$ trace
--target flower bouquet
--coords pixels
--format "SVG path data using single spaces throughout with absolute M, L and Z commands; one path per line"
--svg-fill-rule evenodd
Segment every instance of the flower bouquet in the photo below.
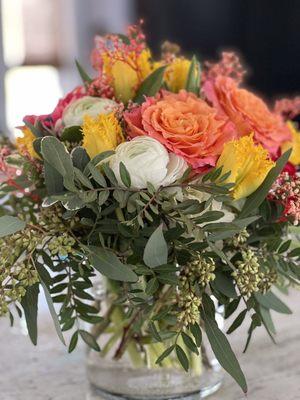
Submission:
M 300 179 L 297 174 L 297 166 L 300 162 L 300 136 L 293 119 L 299 112 L 299 99 L 279 101 L 273 111 L 258 97 L 241 86 L 244 73 L 237 56 L 224 52 L 219 63 L 199 63 L 196 57 L 185 58 L 177 45 L 166 42 L 162 47 L 162 59 L 154 61 L 139 26 L 130 26 L 126 36 L 114 34 L 96 38 L 91 60 L 96 73 L 93 79 L 77 64 L 83 83 L 61 99 L 51 114 L 25 117 L 15 144 L 7 142 L 1 145 L 1 206 L 0 229 L 1 244 L 0 295 L 0 315 L 9 317 L 12 325 L 15 317 L 24 315 L 31 341 L 37 343 L 38 294 L 43 290 L 59 338 L 71 353 L 80 339 L 89 346 L 88 365 L 90 379 L 103 398 L 165 399 L 209 394 L 221 384 L 220 366 L 230 374 L 246 393 L 246 379 L 222 329 L 222 319 L 236 314 L 228 330 L 228 335 L 244 323 L 249 325 L 245 352 L 256 327 L 263 326 L 272 340 L 275 331 L 270 310 L 288 314 L 290 310 L 275 293 L 300 282 L 299 258 L 300 251 L 290 229 L 300 220 Z

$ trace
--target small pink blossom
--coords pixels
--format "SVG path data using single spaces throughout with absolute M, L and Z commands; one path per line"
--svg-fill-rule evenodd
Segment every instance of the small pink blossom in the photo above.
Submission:
M 300 221 L 300 178 L 297 174 L 291 175 L 287 172 L 283 172 L 274 183 L 268 196 L 269 200 L 274 201 L 282 205 L 284 208 L 281 219 L 282 221 L 291 220 L 294 225 L 298 225 Z

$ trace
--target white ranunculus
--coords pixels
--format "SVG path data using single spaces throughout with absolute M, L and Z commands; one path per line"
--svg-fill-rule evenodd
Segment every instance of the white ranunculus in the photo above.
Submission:
M 121 143 L 116 149 L 114 155 L 110 157 L 109 164 L 112 170 L 113 170 L 120 185 L 124 187 L 121 179 L 119 170 L 120 162 L 124 164 L 130 175 L 132 188 L 141 189 L 146 188 L 149 181 L 155 188 L 162 186 L 167 186 L 171 184 L 181 177 L 187 168 L 187 165 L 184 159 L 172 153 L 169 153 L 162 144 L 155 139 L 145 136 L 139 136 L 128 142 Z
M 117 104 L 115 101 L 108 99 L 89 96 L 85 96 L 78 99 L 69 104 L 64 111 L 62 118 L 62 121 L 65 127 L 76 126 L 81 126 L 83 123 L 83 118 L 86 114 L 94 118 L 100 114 L 107 114 L 117 109 Z

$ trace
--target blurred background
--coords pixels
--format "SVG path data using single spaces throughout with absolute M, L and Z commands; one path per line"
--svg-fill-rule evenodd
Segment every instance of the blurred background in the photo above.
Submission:
M 197 54 L 200 59 L 215 59 L 221 49 L 232 49 L 238 51 L 248 69 L 247 84 L 270 100 L 277 97 L 294 95 L 300 93 L 300 31 L 299 27 L 300 7 L 300 0 L 151 0 L 0 0 L 0 131 L 7 133 L 12 132 L 13 128 L 21 123 L 23 116 L 27 114 L 43 114 L 52 111 L 59 97 L 80 82 L 74 63 L 75 57 L 89 70 L 89 57 L 95 34 L 103 34 L 109 32 L 123 32 L 129 23 L 135 23 L 142 17 L 145 22 L 144 27 L 149 43 L 155 54 L 159 54 L 161 43 L 166 39 L 178 43 L 189 54 Z

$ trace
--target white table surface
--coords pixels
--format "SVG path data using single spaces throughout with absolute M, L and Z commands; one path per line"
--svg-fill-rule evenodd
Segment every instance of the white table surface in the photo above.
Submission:
M 85 400 L 88 387 L 85 374 L 85 352 L 83 346 L 69 356 L 66 350 L 59 342 L 47 316 L 42 315 L 40 322 L 38 347 L 34 348 L 30 343 L 28 337 L 20 333 L 20 329 L 15 328 L 11 329 L 7 319 L 0 319 L 0 400 Z M 273 313 L 277 329 L 277 345 L 273 345 L 263 328 L 257 330 L 247 354 L 241 354 L 246 338 L 246 329 L 249 324 L 244 323 L 243 328 L 232 334 L 231 342 L 247 378 L 249 389 L 247 400 L 300 400 L 300 291 L 293 291 L 289 298 L 285 299 L 286 303 L 293 309 L 294 313 L 290 316 Z M 237 386 L 227 375 L 222 389 L 216 394 L 208 398 L 212 400 L 239 400 L 245 398 Z

